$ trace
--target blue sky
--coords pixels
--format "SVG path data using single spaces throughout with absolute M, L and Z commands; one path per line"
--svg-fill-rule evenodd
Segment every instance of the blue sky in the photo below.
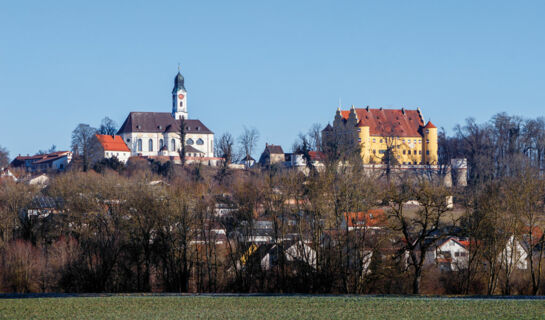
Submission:
M 55 144 L 60 150 L 69 148 L 71 132 L 79 122 L 98 126 L 102 117 L 109 116 L 121 125 L 129 111 L 170 111 L 173 80 L 179 62 L 186 80 L 190 117 L 199 119 L 217 134 L 228 131 L 237 136 L 244 126 L 255 127 L 261 132 L 259 153 L 266 142 L 280 144 L 288 151 L 300 131 L 305 133 L 313 123 L 325 124 L 332 120 L 340 98 L 344 107 L 355 106 L 421 108 L 425 117 L 449 132 L 468 117 L 483 121 L 502 111 L 527 117 L 543 116 L 545 96 L 545 18 L 545 1 L 495 1 L 107 1 L 0 1 L 0 145 L 6 147 L 12 155 L 32 153 Z

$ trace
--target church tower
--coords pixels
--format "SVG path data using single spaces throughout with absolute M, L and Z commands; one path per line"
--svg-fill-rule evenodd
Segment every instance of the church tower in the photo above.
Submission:
M 175 119 L 182 119 L 180 118 L 188 119 L 187 102 L 187 92 L 184 86 L 184 78 L 179 70 L 174 80 L 174 87 L 172 93 L 173 102 L 172 115 Z

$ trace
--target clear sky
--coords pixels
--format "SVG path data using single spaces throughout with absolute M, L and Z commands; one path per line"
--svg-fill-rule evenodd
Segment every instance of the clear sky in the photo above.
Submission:
M 454 126 L 469 117 L 484 121 L 501 111 L 528 117 L 542 116 L 545 112 L 545 1 L 244 1 L 6 1 L 0 3 L 0 145 L 6 147 L 12 155 L 34 153 L 55 144 L 60 149 L 69 149 L 71 132 L 79 122 L 98 126 L 102 117 L 109 116 L 120 125 L 130 111 L 170 111 L 173 80 L 180 62 L 186 82 L 190 118 L 198 118 L 217 134 L 228 131 L 237 136 L 244 125 L 257 128 L 261 134 L 259 153 L 266 142 L 280 144 L 288 151 L 300 131 L 305 133 L 313 123 L 326 124 L 332 120 L 340 98 L 344 107 L 355 106 L 421 108 L 425 117 L 451 133 Z

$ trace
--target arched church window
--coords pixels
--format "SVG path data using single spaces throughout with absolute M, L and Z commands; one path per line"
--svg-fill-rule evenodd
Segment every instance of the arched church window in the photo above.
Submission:
M 142 139 L 138 139 L 137 143 L 137 147 L 138 151 L 140 151 L 141 153 L 142 149 Z
M 171 151 L 176 151 L 176 144 L 175 139 L 171 139 Z
M 183 101 L 180 101 L 179 104 L 180 107 L 183 107 Z
M 196 143 L 198 145 L 203 145 L 204 143 L 204 141 L 203 140 L 199 138 Z
M 151 151 L 149 152 L 153 151 L 153 140 L 151 139 L 149 139 L 148 144 L 148 151 Z
M 189 145 L 193 145 L 194 143 L 194 142 L 190 137 L 188 140 L 187 138 L 186 144 Z
M 161 150 L 163 148 L 164 144 L 164 140 L 162 139 L 160 139 L 159 142 L 159 150 Z

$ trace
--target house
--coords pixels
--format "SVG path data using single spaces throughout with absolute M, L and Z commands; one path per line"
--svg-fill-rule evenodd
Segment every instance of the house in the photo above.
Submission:
M 386 154 L 391 150 L 396 163 L 402 165 L 437 165 L 438 153 L 437 127 L 430 121 L 425 123 L 423 115 L 418 107 L 416 110 L 401 109 L 365 108 L 357 108 L 353 106 L 348 110 L 337 109 L 334 120 L 333 125 L 328 124 L 322 131 L 322 139 L 325 145 L 339 145 L 344 146 L 348 149 L 360 149 L 360 154 L 364 164 L 379 164 L 384 162 Z
M 286 166 L 289 167 L 298 169 L 307 168 L 307 161 L 303 153 L 299 151 L 292 153 L 286 153 L 285 156 Z M 323 162 L 325 159 L 325 154 L 319 151 L 309 151 L 309 155 L 311 163 L 313 167 L 318 168 L 323 167 Z
M 438 241 L 435 246 L 426 252 L 425 263 L 428 264 L 436 263 L 441 271 L 459 271 L 467 268 L 469 259 L 469 241 L 465 239 L 451 236 Z
M 132 156 L 143 156 L 149 158 L 160 158 L 180 162 L 179 152 L 182 148 L 181 134 L 183 129 L 184 140 L 186 148 L 186 157 L 189 153 L 189 162 L 198 162 L 209 165 L 215 165 L 221 159 L 214 157 L 214 133 L 199 120 L 189 118 L 187 99 L 188 92 L 185 88 L 185 80 L 179 71 L 174 80 L 174 87 L 172 91 L 172 112 L 130 112 L 117 134 L 120 135 L 130 150 Z
M 528 267 L 528 250 L 523 242 L 513 235 L 511 235 L 507 241 L 505 246 L 498 257 L 498 261 L 505 267 L 510 268 L 514 268 L 522 270 L 526 270 Z
M 47 172 L 54 171 L 56 172 L 65 171 L 68 165 L 72 159 L 72 152 L 68 151 L 60 151 L 47 154 L 37 154 L 33 156 L 18 156 L 11 162 L 10 166 L 14 168 L 24 168 L 28 172 Z
M 18 180 L 16 176 L 7 168 L 0 168 L 0 180 L 7 179 L 5 180 L 9 179 L 15 182 L 19 181 Z
M 279 255 L 283 255 L 286 262 L 289 263 L 301 263 L 314 269 L 316 268 L 316 251 L 302 241 L 287 242 L 287 241 L 280 244 L 274 244 L 262 245 L 259 249 L 263 248 L 267 250 L 257 250 L 255 251 L 262 252 L 260 264 L 262 269 L 266 271 L 271 270 L 274 266 L 278 265 Z
M 125 143 L 122 137 L 118 135 L 107 135 L 95 134 L 92 139 L 91 146 L 91 153 L 90 155 L 91 163 L 94 163 L 103 159 L 108 158 L 117 158 L 121 163 L 126 163 L 131 155 L 131 151 Z
M 349 231 L 355 230 L 382 229 L 386 224 L 386 217 L 385 213 L 383 209 L 371 209 L 364 212 L 353 212 L 345 213 L 343 222 L 340 227 L 344 230 L 347 226 Z
M 256 160 L 249 155 L 247 155 L 241 160 L 241 164 L 243 164 L 246 170 L 247 169 L 252 168 L 255 164 Z
M 283 150 L 281 146 L 269 144 L 267 143 L 265 148 L 263 152 L 260 157 L 259 164 L 262 166 L 270 166 L 276 164 L 284 164 L 285 160 L 285 155 Z

